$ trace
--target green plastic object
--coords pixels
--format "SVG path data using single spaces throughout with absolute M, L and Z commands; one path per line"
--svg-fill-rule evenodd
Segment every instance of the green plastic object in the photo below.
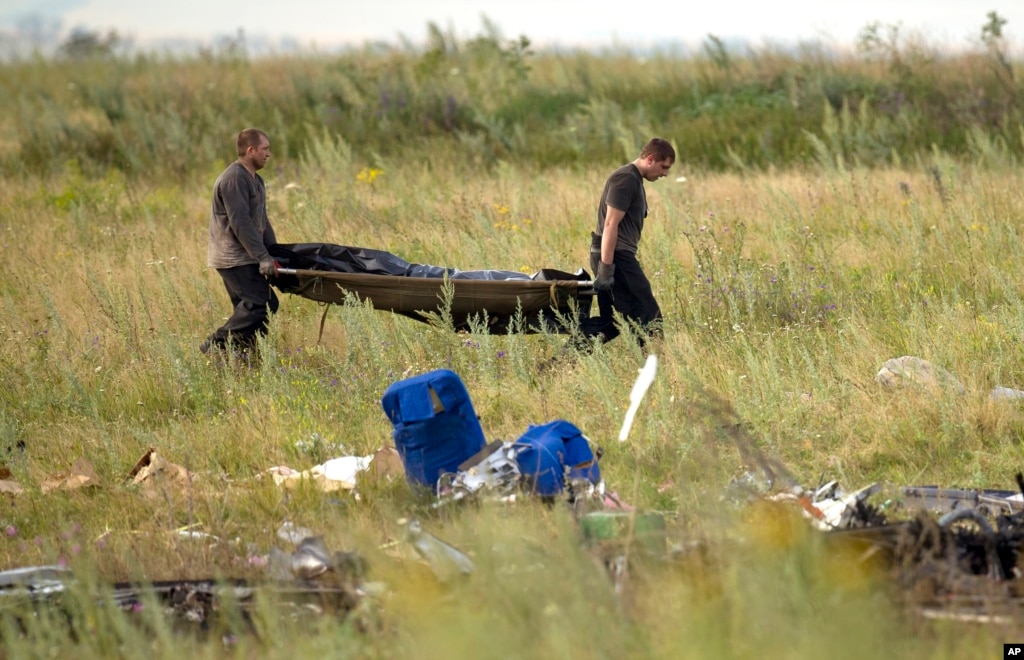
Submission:
M 585 515 L 579 520 L 585 541 L 592 543 L 600 543 L 612 541 L 635 544 L 640 550 L 652 553 L 663 553 L 665 549 L 665 521 L 663 515 L 658 513 L 595 511 Z

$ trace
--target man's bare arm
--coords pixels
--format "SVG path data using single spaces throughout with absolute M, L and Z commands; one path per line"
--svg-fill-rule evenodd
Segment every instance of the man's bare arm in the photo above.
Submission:
M 614 253 L 617 242 L 619 224 L 625 215 L 624 211 L 608 206 L 603 229 L 601 249 L 601 260 L 606 264 L 610 264 L 614 263 Z

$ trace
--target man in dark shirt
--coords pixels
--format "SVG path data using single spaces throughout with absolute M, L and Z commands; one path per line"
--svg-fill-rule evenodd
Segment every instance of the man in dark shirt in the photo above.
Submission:
M 643 181 L 655 181 L 665 176 L 675 161 L 675 150 L 668 141 L 654 137 L 644 146 L 636 159 L 614 171 L 606 181 L 598 206 L 596 230 L 592 234 L 590 262 L 595 278 L 599 315 L 582 320 L 581 331 L 587 342 L 598 336 L 605 343 L 621 334 L 612 314 L 616 309 L 626 320 L 637 324 L 642 332 L 640 342 L 660 332 L 661 310 L 653 295 L 650 283 L 642 269 L 636 255 L 648 209 Z
M 239 134 L 236 143 L 238 158 L 219 175 L 214 184 L 209 231 L 208 264 L 220 274 L 234 309 L 230 318 L 201 344 L 200 349 L 205 354 L 212 348 L 223 349 L 229 344 L 244 352 L 255 351 L 257 335 L 266 333 L 270 314 L 277 311 L 279 302 L 268 280 L 277 274 L 277 265 L 267 249 L 276 243 L 275 233 L 267 215 L 265 183 L 257 171 L 263 168 L 270 156 L 270 144 L 266 132 L 249 127 Z

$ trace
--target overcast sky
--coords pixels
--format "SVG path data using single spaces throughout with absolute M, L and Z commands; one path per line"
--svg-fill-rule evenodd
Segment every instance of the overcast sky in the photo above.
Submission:
M 0 28 L 11 31 L 29 16 L 58 19 L 63 31 L 79 28 L 102 32 L 112 29 L 142 45 L 161 39 L 186 38 L 208 41 L 243 31 L 247 37 L 274 40 L 292 39 L 300 45 L 327 47 L 376 41 L 397 43 L 401 35 L 415 43 L 423 42 L 429 21 L 464 38 L 482 34 L 482 15 L 494 22 L 507 39 L 525 35 L 536 45 L 606 45 L 645 46 L 673 41 L 698 45 L 709 33 L 725 39 L 744 38 L 755 44 L 817 40 L 850 45 L 866 24 L 901 25 L 901 34 L 923 34 L 936 43 L 964 46 L 977 40 L 988 13 L 993 10 L 1008 21 L 1004 31 L 1014 45 L 1024 40 L 1024 0 L 701 0 L 647 0 L 641 3 L 618 0 L 325 0 L 13 0 L 0 0 Z

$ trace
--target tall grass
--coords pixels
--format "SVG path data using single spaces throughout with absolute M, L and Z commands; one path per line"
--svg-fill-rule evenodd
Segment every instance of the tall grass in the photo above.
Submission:
M 959 656 L 1021 637 L 1018 628 L 963 628 L 909 618 L 885 576 L 828 545 L 791 511 L 734 506 L 720 497 L 743 466 L 736 434 L 783 462 L 805 485 L 836 477 L 851 488 L 871 482 L 1009 488 L 1021 464 L 1024 417 L 1019 406 L 987 397 L 994 385 L 1024 387 L 1017 218 L 1024 216 L 1018 118 L 1011 107 L 998 126 L 951 115 L 945 140 L 918 142 L 928 107 L 885 115 L 868 88 L 894 85 L 884 64 L 783 55 L 686 61 L 577 54 L 533 56 L 493 35 L 462 45 L 439 33 L 430 52 L 257 61 L 233 58 L 13 64 L 3 68 L 3 121 L 18 144 L 5 152 L 0 228 L 0 451 L 12 478 L 27 488 L 5 510 L 0 566 L 66 563 L 81 577 L 61 612 L 44 611 L 21 629 L 11 628 L 17 608 L 3 610 L 5 648 L 13 655 L 38 655 L 76 643 L 81 653 L 295 656 L 326 652 L 368 657 L 466 655 L 652 657 Z M 231 155 L 233 136 L 244 123 L 268 129 L 274 154 L 266 173 L 271 215 L 281 242 L 321 241 L 391 250 L 407 260 L 476 270 L 584 267 L 598 191 L 609 167 L 632 158 L 649 133 L 671 136 L 681 157 L 669 178 L 648 186 L 651 209 L 640 254 L 666 316 L 659 371 L 626 444 L 615 440 L 643 352 L 626 337 L 549 371 L 539 365 L 562 350 L 561 336 L 461 334 L 372 309 L 353 299 L 329 311 L 320 337 L 321 306 L 300 297 L 284 296 L 257 366 L 213 364 L 196 347 L 229 312 L 220 280 L 204 266 L 209 186 Z M 488 438 L 515 439 L 531 424 L 567 418 L 604 449 L 602 475 L 625 502 L 667 515 L 669 543 L 685 549 L 669 561 L 630 554 L 630 580 L 616 592 L 601 562 L 623 548 L 584 546 L 566 508 L 533 502 L 436 510 L 401 482 L 366 488 L 360 498 L 281 489 L 255 475 L 276 464 L 304 469 L 337 455 L 365 455 L 392 442 L 379 397 L 391 382 L 436 368 L 451 368 L 463 377 Z M 260 632 L 225 650 L 216 634 L 199 641 L 171 632 L 159 616 L 138 625 L 93 602 L 111 580 L 222 576 L 264 578 L 248 558 L 282 544 L 274 532 L 285 520 L 317 531 L 332 548 L 357 550 L 388 589 L 371 632 L 332 620 L 292 621 L 267 604 L 254 619 Z M 405 551 L 397 519 L 409 516 L 473 556 L 478 571 L 465 583 L 441 589 Z M 967 393 L 879 387 L 872 378 L 886 359 L 909 354 L 932 360 L 962 380 Z M 148 493 L 125 477 L 150 446 L 195 474 L 188 487 Z M 40 485 L 82 457 L 92 462 L 102 485 L 91 490 L 43 492 Z M 977 70 L 967 56 L 927 71 L 936 90 Z M 175 532 L 191 524 L 223 540 L 202 543 Z M 841 82 L 847 91 L 837 107 L 824 92 Z M 920 62 L 898 80 L 920 84 Z M 750 142 L 751 129 L 783 128 Z
M 1003 33 L 955 55 L 892 31 L 887 37 L 866 28 L 861 50 L 846 54 L 807 44 L 792 52 L 769 47 L 732 52 L 711 36 L 702 53 L 686 56 L 659 51 L 641 59 L 626 53 L 534 52 L 525 38 L 509 40 L 489 24 L 480 36 L 465 41 L 432 26 L 426 48 L 367 49 L 336 55 L 249 60 L 237 49 L 179 58 L 149 54 L 50 61 L 38 58 L 9 62 L 0 71 L 0 113 L 6 148 L 0 166 L 5 175 L 61 172 L 71 159 L 91 173 L 115 168 L 132 176 L 196 177 L 221 159 L 221 145 L 243 124 L 261 126 L 275 135 L 274 150 L 292 164 L 318 149 L 322 140 L 342 139 L 360 157 L 434 161 L 440 153 L 458 153 L 476 166 L 490 167 L 500 162 L 533 163 L 552 168 L 613 162 L 630 155 L 634 144 L 656 133 L 666 136 L 700 169 L 723 170 L 812 164 L 897 165 L 928 155 L 934 147 L 945 153 L 1013 166 L 1022 154 L 1019 72 Z

